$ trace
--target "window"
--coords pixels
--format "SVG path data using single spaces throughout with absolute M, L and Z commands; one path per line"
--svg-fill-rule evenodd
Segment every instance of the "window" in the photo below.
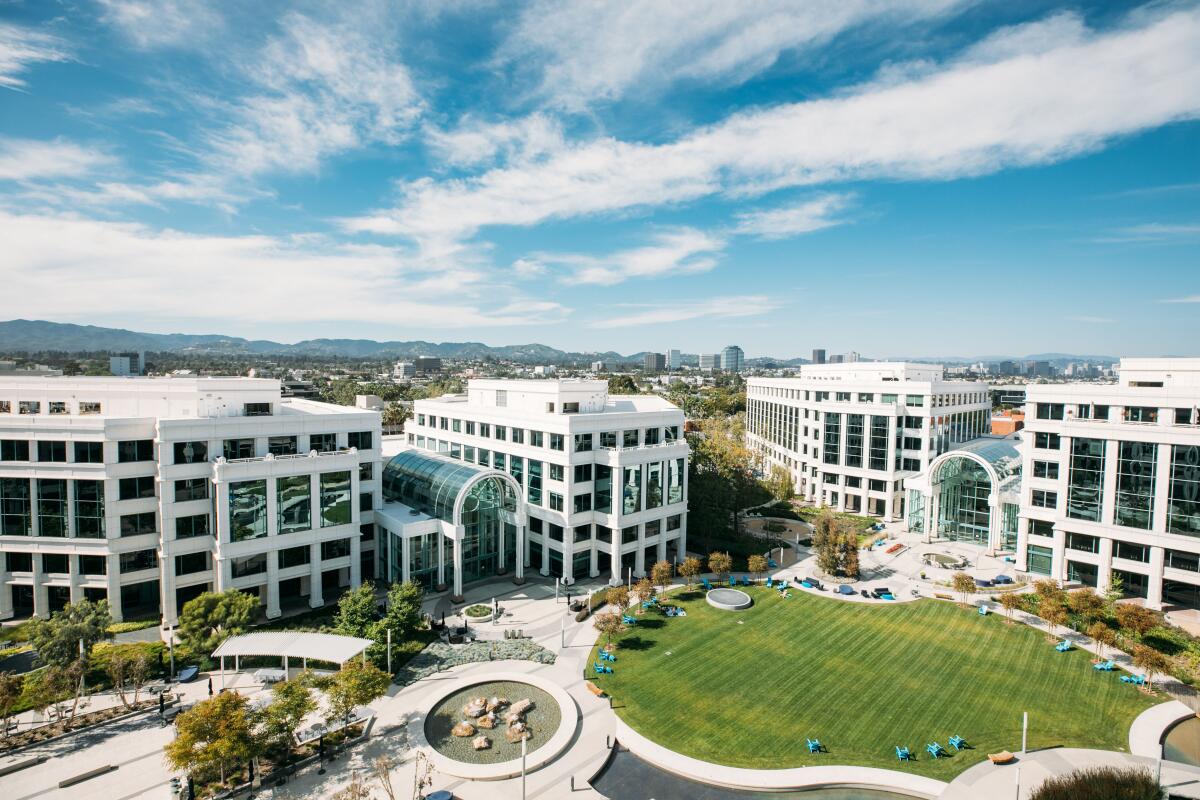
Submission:
M 154 445 L 153 440 L 118 441 L 118 462 L 125 463 L 147 461 L 154 460 Z
M 268 438 L 268 452 L 273 455 L 278 456 L 293 455 L 297 454 L 297 436 L 273 436 Z
M 1142 562 L 1149 562 L 1150 558 L 1150 549 L 1147 545 L 1134 544 L 1117 540 L 1115 544 L 1114 556 L 1118 558 Z
M 905 405 L 909 407 L 922 407 L 924 404 L 924 395 L 906 395 L 905 400 Z
M 593 435 L 590 433 L 574 434 L 574 448 L 575 452 L 586 452 L 593 450 Z
M 177 575 L 184 575 L 193 574 L 209 570 L 209 553 L 206 551 L 175 556 L 175 571 Z
M 592 480 L 592 464 L 581 464 L 574 467 L 574 482 L 584 482 Z
M 267 572 L 267 557 L 265 553 L 262 553 L 245 557 L 232 558 L 230 562 L 232 577 L 237 578 L 245 577 L 257 574 L 261 574 Z
M 1033 461 L 1033 478 L 1059 479 L 1059 465 L 1057 462 Z
M 120 516 L 120 536 L 125 537 L 156 533 L 157 529 L 155 512 L 143 512 L 143 513 L 124 515 Z
M 255 440 L 252 438 L 244 438 L 240 439 L 228 439 L 223 441 L 223 455 L 228 460 L 247 458 L 253 458 L 255 455 Z
M 157 553 L 155 549 L 148 549 L 119 554 L 119 571 L 123 574 L 158 568 L 158 562 Z
M 549 507 L 553 510 L 558 511 L 562 511 L 564 506 L 562 495 L 550 491 L 549 496 Z
M 1065 407 L 1063 403 L 1036 403 L 1036 418 L 1048 420 L 1063 420 Z
M 555 541 L 562 542 L 564 533 L 563 527 L 554 523 L 548 523 L 548 535 L 551 540 Z
M 66 452 L 66 441 L 37 441 L 38 462 L 54 462 L 63 463 L 67 461 Z
M 88 401 L 79 401 L 79 415 L 96 415 L 102 413 L 101 403 Z
M 1197 554 L 1167 549 L 1165 553 L 1165 566 L 1171 568 L 1195 572 L 1200 572 L 1200 558 Z
M 544 439 L 543 432 L 539 431 L 532 431 L 531 429 L 529 439 L 530 437 L 529 445 L 535 447 L 544 447 L 543 441 Z
M 506 426 L 500 425 L 496 425 L 495 428 L 494 438 L 503 441 L 507 440 L 507 430 Z
M 868 486 L 869 491 L 874 492 L 886 492 L 886 485 L 883 480 L 869 479 Z
M 849 467 L 862 467 L 863 463 L 864 431 L 864 415 L 858 414 L 847 414 L 846 419 L 847 426 L 845 464 Z
M 67 574 L 69 571 L 69 556 L 65 554 L 42 554 L 42 569 L 44 573 L 61 574 Z
M 562 465 L 550 463 L 549 466 L 549 480 L 562 481 L 564 478 L 564 468 Z
M 352 516 L 350 496 L 351 484 L 351 474 L 348 470 L 343 472 L 326 473 L 320 474 L 321 510 L 321 527 L 328 527 L 350 523 Z
M 509 472 L 519 485 L 524 483 L 524 459 L 515 456 L 510 458 Z
M 496 390 L 495 397 L 497 407 L 507 407 L 507 390 Z
M 123 478 L 119 480 L 119 500 L 125 500 L 142 499 L 155 497 L 155 476 L 137 476 L 139 477 Z
M 37 479 L 37 509 L 40 535 L 46 537 L 65 537 L 67 533 L 67 492 L 66 481 L 61 479 Z
M 1123 418 L 1126 422 L 1149 423 L 1153 423 L 1157 422 L 1158 409 L 1153 407 L 1137 407 L 1131 406 L 1125 407 Z
M 372 480 L 373 478 L 373 464 L 370 462 L 364 462 L 359 465 L 359 477 L 360 483 Z M 467 461 L 473 460 L 469 455 L 466 459 Z M 471 450 L 471 448 L 466 449 Z
M 78 569 L 81 574 L 91 576 L 101 576 L 107 574 L 107 560 L 104 556 L 88 555 L 82 555 L 77 557 Z
M 1071 441 L 1071 458 L 1068 485 L 1067 516 L 1074 519 L 1100 521 L 1101 507 L 1101 498 L 1104 474 L 1104 460 L 1105 440 L 1076 438 Z
M 1055 433 L 1039 432 L 1034 433 L 1034 447 L 1038 449 L 1060 449 L 1061 446 L 1059 434 Z
M 48 413 L 52 415 L 61 415 L 69 413 L 66 402 L 58 401 L 51 401 L 48 405 Z
M 1068 532 L 1066 535 L 1066 548 L 1084 552 L 1095 553 L 1099 553 L 1099 538 L 1083 534 Z
M 533 460 L 528 460 L 527 464 L 528 468 L 528 488 L 527 495 L 528 501 L 531 505 L 540 506 L 542 501 L 542 476 L 543 466 L 542 462 Z
M 1031 544 L 1027 546 L 1027 570 L 1031 573 L 1048 576 L 1052 573 L 1053 552 L 1051 548 Z
M 321 542 L 321 558 L 323 561 L 346 557 L 350 555 L 351 551 L 351 539 L 347 538 Z
M 667 462 L 667 504 L 675 504 L 683 502 L 683 484 L 686 471 L 686 461 L 683 457 Z
M 104 481 L 76 480 L 74 484 L 75 500 L 75 536 L 81 538 L 105 538 Z
M 307 545 L 283 549 L 278 551 L 278 565 L 280 569 L 284 569 L 309 564 L 311 559 L 311 547 Z
M 607 449 L 616 449 L 617 445 L 618 432 L 614 431 L 609 431 L 599 433 L 599 447 Z
M 1034 507 L 1045 508 L 1056 508 L 1057 504 L 1057 493 L 1052 491 L 1038 490 L 1036 489 L 1032 491 L 1031 503 Z
M 668 532 L 681 529 L 681 524 L 682 520 L 681 515 L 672 515 L 667 518 L 666 523 L 666 529 Z
M 858 393 L 857 397 L 859 403 L 869 403 L 874 401 L 874 397 L 873 393 Z
M 1115 524 L 1148 530 L 1152 527 L 1155 480 L 1158 453 L 1156 444 L 1140 442 L 1119 442 L 1118 448 L 1117 491 L 1115 505 Z
M 311 434 L 309 438 L 309 451 L 314 450 L 318 452 L 332 452 L 337 450 L 337 436 L 333 433 L 323 433 L 319 434 Z
M 664 442 L 668 443 L 672 443 L 679 440 L 679 426 L 668 426 L 664 428 Z
M 638 541 L 640 529 L 640 526 L 634 525 L 622 528 L 621 534 L 622 544 L 634 543 Z
M 639 430 L 627 430 L 623 432 L 622 448 L 636 448 L 639 444 Z
M 6 400 L 0 400 L 0 413 L 6 414 L 11 413 L 11 402 Z
M 880 402 L 886 404 L 895 404 L 897 401 L 898 395 L 894 394 L 881 394 L 880 398 Z
M 469 464 L 475 464 L 475 448 L 468 444 L 463 444 L 463 461 L 465 461 Z M 361 476 L 358 480 L 362 480 Z
M 271 415 L 271 403 L 244 403 L 244 416 L 267 416 Z
M 1188 425 L 1192 424 L 1193 414 L 1193 408 L 1176 408 L 1174 411 L 1174 422 L 1178 425 Z
M 373 492 L 361 492 L 359 495 L 359 508 L 360 512 L 370 511 L 373 507 Z
M 564 436 L 561 434 L 551 433 L 549 437 L 550 441 L 550 448 L 559 451 L 564 451 Z
M 465 422 L 465 433 L 472 436 L 476 434 L 476 425 L 474 421 L 469 420 Z
M 0 440 L 0 461 L 29 461 L 30 451 L 29 442 L 25 440 Z
M 188 479 L 175 480 L 174 486 L 175 502 L 181 502 L 208 498 L 208 478 L 192 478 Z
M 347 434 L 348 447 L 360 450 L 368 450 L 372 449 L 373 443 L 372 431 L 361 431 L 359 432 L 351 432 Z
M 646 480 L 645 503 L 646 510 L 661 507 L 663 499 L 663 485 L 662 478 L 663 466 L 661 462 L 654 462 L 646 465 Z
M 493 467 L 502 471 L 505 469 L 505 464 L 506 454 L 498 452 L 493 452 Z
M 1053 537 L 1054 533 L 1054 525 L 1050 522 L 1042 520 L 1030 520 L 1028 531 L 1030 534 L 1048 537 Z
M 623 489 L 623 514 L 632 514 L 642 510 L 642 491 L 641 482 L 642 468 L 638 466 L 624 468 Z
M 312 529 L 312 481 L 308 475 L 290 475 L 275 481 L 275 496 L 278 518 L 276 524 L 280 534 L 291 533 Z
M 847 475 L 846 477 L 845 484 L 846 488 L 861 488 L 861 478 L 857 476 L 853 476 Z
M 203 462 L 207 460 L 207 451 L 208 443 L 205 441 L 192 441 L 188 442 L 176 442 L 173 446 L 175 464 L 186 464 Z
M 176 518 L 176 539 L 184 539 L 210 535 L 209 514 L 193 515 Z
M 564 414 L 575 413 L 579 413 L 579 402 L 563 402 L 562 409 Z
M 573 499 L 573 513 L 579 513 L 592 510 L 592 495 L 589 493 L 581 494 L 575 495 Z
M 647 446 L 651 446 L 659 444 L 660 440 L 660 428 L 647 428 L 644 432 L 644 444 Z
M 1193 536 L 1200 536 L 1200 445 L 1175 445 L 1172 454 L 1171 479 L 1169 494 L 1167 528 L 1169 532 Z
M 31 498 L 30 481 L 22 478 L 0 478 L 0 535 L 11 536 L 28 536 L 32 534 Z
M 229 503 L 230 537 L 231 541 L 242 541 L 267 536 L 267 483 L 265 479 L 251 481 L 231 482 L 229 486 Z
M 19 401 L 19 414 L 24 415 L 33 415 L 40 414 L 40 402 L 36 401 Z
M 513 428 L 511 432 L 511 440 L 513 443 L 522 444 L 524 443 L 524 429 L 517 428 Z
M 591 540 L 591 525 L 582 525 L 580 526 L 576 526 L 573 531 L 573 541 L 576 542 Z
M 479 435 L 484 438 L 491 438 L 491 425 L 488 423 L 480 423 L 479 430 Z
M 594 510 L 611 514 L 612 506 L 612 468 L 606 465 L 598 464 L 595 467 L 593 490 L 593 506 Z
M 73 442 L 74 456 L 75 463 L 103 463 L 103 442 Z
M 824 421 L 823 458 L 823 463 L 834 465 L 839 464 L 841 413 L 826 413 Z
M 490 464 L 490 451 L 483 448 L 478 448 L 477 455 L 478 459 L 477 463 L 485 467 Z

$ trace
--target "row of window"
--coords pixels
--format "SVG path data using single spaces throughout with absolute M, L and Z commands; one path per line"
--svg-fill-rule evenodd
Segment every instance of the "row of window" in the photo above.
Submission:
M 130 440 L 117 442 L 118 463 L 154 461 L 154 440 Z M 174 464 L 200 463 L 208 460 L 208 441 L 189 441 L 173 443 Z M 37 440 L 36 445 L 37 462 L 68 463 L 68 442 L 60 440 Z M 0 439 L 0 461 L 31 461 L 31 441 L 18 439 Z M 222 453 L 227 460 L 256 457 L 256 438 L 240 438 L 223 440 Z M 104 442 L 72 442 L 73 463 L 104 463 Z M 298 436 L 268 436 L 268 452 L 277 456 L 298 454 Z M 324 452 L 337 451 L 337 433 L 309 435 L 309 449 Z M 347 447 L 362 450 L 372 450 L 373 434 L 369 431 L 347 433 Z
M 1123 422 L 1144 423 L 1158 423 L 1161 414 L 1166 414 L 1176 425 L 1192 425 L 1198 422 L 1198 411 L 1196 407 L 1180 408 L 1164 408 L 1141 406 L 1120 406 L 1119 420 Z M 1108 421 L 1112 418 L 1112 406 L 1103 404 L 1078 404 L 1073 407 L 1076 419 Z M 1038 420 L 1064 420 L 1067 416 L 1067 405 L 1063 403 L 1044 403 L 1040 402 L 1035 404 L 1035 415 Z
M 417 414 L 417 424 L 421 426 L 518 444 L 527 444 L 532 447 L 548 447 L 553 450 L 564 451 L 567 441 L 566 435 L 489 423 L 482 423 L 432 415 Z M 632 448 L 679 441 L 679 426 L 668 426 L 664 428 L 654 428 L 574 434 L 571 444 L 575 452 L 592 451 L 596 445 L 603 449 Z
M 639 525 L 626 526 L 620 529 L 621 545 L 652 539 L 665 531 L 669 536 L 672 532 L 680 530 L 682 523 L 682 515 L 672 515 L 663 520 L 651 520 Z M 549 541 L 563 542 L 565 538 L 565 529 L 560 525 L 530 515 L 528 523 L 528 531 L 531 542 L 540 542 L 544 538 Z M 601 543 L 612 544 L 613 530 L 603 525 L 584 524 L 572 528 L 570 541 L 578 543 L 593 540 Z
M 265 479 L 229 483 L 230 541 L 243 541 L 268 536 L 267 494 L 269 482 Z M 311 475 L 304 474 L 275 479 L 277 510 L 276 528 L 279 535 L 312 529 L 314 525 Z M 352 520 L 351 488 L 353 479 L 350 471 L 329 472 L 318 475 L 318 506 L 319 526 L 323 528 L 349 524 Z M 360 509 L 364 503 L 369 511 L 372 504 L 372 495 L 365 492 L 365 500 L 360 496 Z
M 17 413 L 21 415 L 36 415 L 42 413 L 42 401 L 17 401 Z M 79 401 L 77 413 L 81 415 L 97 415 L 102 413 L 102 404 L 97 401 Z M 47 414 L 54 415 L 65 415 L 71 413 L 70 403 L 66 401 L 47 401 Z M 0 414 L 10 414 L 13 410 L 12 400 L 0 400 Z

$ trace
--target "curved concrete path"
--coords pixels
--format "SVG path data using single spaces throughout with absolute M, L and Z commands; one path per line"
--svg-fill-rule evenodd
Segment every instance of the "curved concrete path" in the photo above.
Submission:
M 745 769 L 714 764 L 679 754 L 652 741 L 638 733 L 617 717 L 615 721 L 617 740 L 633 754 L 656 766 L 679 776 L 731 789 L 775 791 L 837 787 L 860 788 L 891 791 L 929 800 L 939 797 L 948 786 L 945 782 L 898 771 L 864 767 L 836 765 L 769 770 Z
M 1158 759 L 1162 754 L 1162 741 L 1167 731 L 1177 723 L 1188 718 L 1196 716 L 1195 712 L 1186 705 L 1178 701 L 1170 701 L 1152 707 L 1141 713 L 1132 723 L 1129 733 L 1129 752 L 1134 755 Z

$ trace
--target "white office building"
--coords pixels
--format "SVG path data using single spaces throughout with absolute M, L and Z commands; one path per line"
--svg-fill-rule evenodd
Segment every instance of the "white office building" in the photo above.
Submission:
M 1116 384 L 1028 384 L 1027 393 L 1020 531 L 1016 557 L 1019 570 L 1065 582 L 1107 589 L 1114 575 L 1120 579 L 1127 594 L 1144 598 L 1147 606 L 1155 609 L 1170 605 L 1200 608 L 1200 376 L 1200 359 L 1150 359 L 1122 359 Z
M 317 607 L 374 574 L 374 510 L 379 493 L 378 468 L 381 425 L 379 413 L 283 397 L 277 380 L 234 378 L 21 378 L 0 379 L 0 617 L 45 615 L 79 599 L 108 599 L 115 620 L 160 615 L 165 625 L 174 624 L 183 603 L 204 591 L 235 588 L 258 595 L 268 617 L 277 617 L 286 606 Z
M 720 354 L 707 354 L 701 353 L 699 357 L 698 365 L 700 370 L 705 371 L 712 371 L 720 368 L 721 360 Z
M 764 472 L 775 464 L 790 471 L 800 496 L 838 510 L 873 515 L 892 521 L 903 515 L 905 479 L 924 471 L 939 454 L 989 431 L 990 406 L 987 384 L 944 380 L 942 366 L 896 362 L 802 365 L 799 378 L 747 378 L 747 445 L 762 455 Z
M 648 396 L 609 396 L 604 380 L 471 380 L 466 393 L 416 401 L 405 431 L 405 449 L 384 466 L 384 505 L 377 518 L 386 538 L 388 580 L 417 580 L 432 589 L 447 588 L 460 597 L 465 583 L 511 572 L 519 582 L 527 568 L 571 582 L 578 578 L 608 575 L 615 584 L 631 573 L 641 577 L 656 560 L 682 561 L 686 547 L 687 464 L 689 449 L 683 434 L 684 414 L 663 398 Z

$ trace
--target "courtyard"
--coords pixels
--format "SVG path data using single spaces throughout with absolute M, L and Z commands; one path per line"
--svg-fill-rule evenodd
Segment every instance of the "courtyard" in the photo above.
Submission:
M 1139 713 L 1161 701 L 1121 682 L 1116 674 L 1093 671 L 1089 653 L 1077 650 L 1059 654 L 1040 631 L 949 603 L 930 600 L 876 606 L 822 597 L 793 589 L 788 600 L 764 586 L 747 589 L 756 602 L 747 612 L 728 612 L 709 607 L 701 590 L 679 591 L 671 597 L 688 612 L 682 619 L 647 611 L 619 639 L 612 675 L 596 676 L 589 661 L 586 674 L 612 695 L 615 712 L 638 733 L 685 756 L 730 766 L 762 769 L 839 764 L 904 770 L 947 781 L 993 752 L 1020 749 L 1022 712 L 1029 712 L 1029 748 L 1079 747 L 1126 751 L 1130 724 Z M 924 747 L 935 740 L 948 750 L 948 757 L 933 760 Z M 965 738 L 969 748 L 957 753 L 947 742 L 954 734 Z M 894 747 L 909 747 L 916 760 L 899 763 Z M 826 752 L 809 754 L 806 739 L 819 739 Z

